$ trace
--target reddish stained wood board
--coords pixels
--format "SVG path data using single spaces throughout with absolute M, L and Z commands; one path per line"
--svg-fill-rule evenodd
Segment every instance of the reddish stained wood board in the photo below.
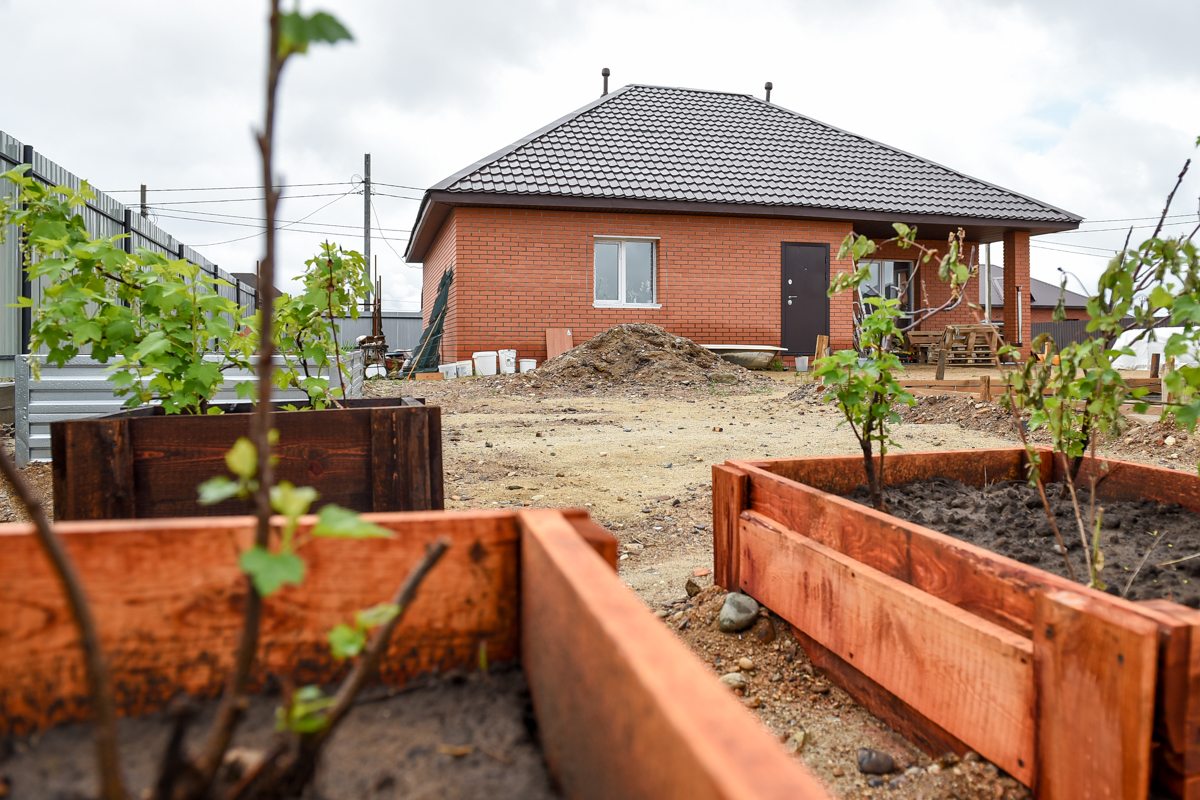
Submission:
M 555 514 L 542 510 L 522 512 L 521 647 L 548 763 L 569 798 L 652 800 L 665 797 L 800 800 L 829 797 L 819 783 L 785 752 L 692 654 L 674 638 Z
M 398 533 L 394 539 L 353 541 L 316 539 L 302 548 L 309 567 L 303 588 L 284 588 L 267 600 L 256 682 L 287 673 L 301 683 L 330 680 L 345 668 L 329 655 L 326 637 L 332 626 L 352 619 L 354 611 L 387 600 L 430 541 L 445 533 L 455 544 L 431 574 L 399 629 L 382 671 L 384 681 L 396 684 L 423 672 L 475 665 L 482 643 L 494 662 L 517 658 L 517 600 L 518 534 L 514 513 L 482 511 L 449 514 L 428 512 L 369 515 L 371 520 Z M 236 564 L 237 553 L 254 539 L 251 517 L 60 523 L 57 527 L 77 565 L 97 617 L 121 712 L 130 716 L 161 708 L 178 690 L 205 696 L 220 692 L 240 628 L 246 583 Z M 0 696 L 0 728 L 6 733 L 23 734 L 86 714 L 85 683 L 76 635 L 59 586 L 27 525 L 11 525 L 0 532 Z M 314 522 L 311 516 L 300 523 L 301 536 Z
M 1025 783 L 1030 783 L 1034 763 L 1032 649 L 1029 640 L 923 592 L 749 511 L 741 519 L 741 583 L 747 592 L 891 693 Z
M 1142 800 L 1149 790 L 1158 626 L 1130 610 L 1118 609 L 1072 592 L 1054 591 L 1037 596 L 1033 643 L 1037 700 L 1037 745 L 1036 796 L 1043 798 L 1114 798 Z
M 547 360 L 554 358 L 574 348 L 572 330 L 568 328 L 546 328 L 546 340 Z

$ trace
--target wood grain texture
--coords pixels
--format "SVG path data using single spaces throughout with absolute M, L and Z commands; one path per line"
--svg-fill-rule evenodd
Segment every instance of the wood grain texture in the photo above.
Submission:
M 591 519 L 586 509 L 559 509 L 559 511 L 576 532 L 603 560 L 615 572 L 617 571 L 619 555 L 618 548 L 619 543 L 616 537 L 603 527 Z
M 712 469 L 713 483 L 713 525 L 714 583 L 730 591 L 737 591 L 739 587 L 740 568 L 739 563 L 740 549 L 738 545 L 739 525 L 738 519 L 747 502 L 748 481 L 744 471 L 728 465 L 714 465 Z
M 1166 600 L 1149 600 L 1136 604 L 1159 612 L 1164 616 L 1158 623 L 1159 643 L 1156 714 L 1156 736 L 1161 740 L 1163 757 L 1177 773 L 1188 775 L 1200 775 L 1200 612 Z
M 101 420 L 55 422 L 51 424 L 52 431 L 51 450 L 52 455 L 53 505 L 55 519 L 127 518 L 134 515 L 135 491 L 128 419 L 107 419 Z
M 1038 797 L 1047 800 L 1074 798 L 1120 798 L 1124 800 L 1143 800 L 1149 790 L 1158 629 L 1155 624 L 1133 612 L 1099 603 L 1074 593 L 1057 591 L 1037 596 L 1033 644 L 1037 710 L 1037 764 L 1035 790 Z
M 547 761 L 567 797 L 635 800 L 667 798 L 747 800 L 828 798 L 820 784 L 783 750 L 714 677 L 649 611 L 575 534 L 562 517 L 544 510 L 518 512 L 522 528 L 521 647 Z
M 454 544 L 422 586 L 418 599 L 398 630 L 382 670 L 382 679 L 396 685 L 415 675 L 457 667 L 473 668 L 483 643 L 492 662 L 514 661 L 518 654 L 518 534 L 514 513 L 481 511 L 450 514 L 439 512 L 376 514 L 368 517 L 397 534 L 392 540 L 311 540 L 301 551 L 309 566 L 303 587 L 286 587 L 267 599 L 255 681 L 258 686 L 271 686 L 285 673 L 300 683 L 329 681 L 346 668 L 329 655 L 326 637 L 333 625 L 353 619 L 353 611 L 387 600 L 432 539 L 445 533 Z M 58 526 L 95 610 L 121 713 L 131 716 L 162 708 L 179 690 L 202 696 L 219 693 L 232 660 L 246 588 L 236 557 L 254 539 L 252 517 L 169 520 L 70 522 Z M 28 526 L 11 524 L 0 531 L 0 721 L 0 732 L 22 734 L 86 715 L 85 683 L 77 637 L 60 590 Z M 299 526 L 302 537 L 315 519 L 309 516 Z
M 249 434 L 249 413 L 230 413 L 214 416 L 169 416 L 144 413 L 52 424 L 52 436 L 66 457 L 54 457 L 56 514 L 62 497 L 62 520 L 112 518 L 163 518 L 177 516 L 217 516 L 244 513 L 246 504 L 236 499 L 205 507 L 196 502 L 196 486 L 217 475 L 229 474 L 223 456 L 238 438 Z M 444 508 L 440 416 L 438 407 L 414 406 L 408 397 L 382 401 L 347 401 L 348 408 L 278 413 L 273 421 L 280 433 L 276 478 L 316 489 L 324 500 L 361 512 L 378 511 L 435 510 Z M 116 421 L 125 426 L 127 447 L 132 468 L 127 470 L 119 448 L 109 443 L 108 428 Z M 132 496 L 126 505 L 115 506 L 109 497 L 111 486 L 121 490 L 126 472 L 132 474 Z M 375 438 L 391 443 L 391 452 L 377 451 Z M 390 418 L 391 429 L 375 428 Z
M 741 517 L 741 583 L 748 593 L 942 728 L 1026 784 L 1034 773 L 1032 650 L 1029 640 L 941 600 L 749 511 Z
M 792 624 L 791 631 L 815 667 L 831 681 L 843 689 L 872 714 L 902 735 L 932 757 L 939 757 L 948 752 L 964 755 L 970 747 L 871 679 L 851 664 Z

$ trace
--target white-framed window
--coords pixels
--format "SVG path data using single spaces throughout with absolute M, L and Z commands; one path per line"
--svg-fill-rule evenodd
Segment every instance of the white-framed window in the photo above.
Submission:
M 912 279 L 913 271 L 913 261 L 870 260 L 866 262 L 870 271 L 870 278 L 859 287 L 863 298 L 872 297 L 901 300 L 899 307 L 902 312 L 912 312 L 915 292 Z
M 658 239 L 650 237 L 606 237 L 595 237 L 594 244 L 594 307 L 636 308 L 661 308 L 657 301 L 657 276 L 656 272 Z

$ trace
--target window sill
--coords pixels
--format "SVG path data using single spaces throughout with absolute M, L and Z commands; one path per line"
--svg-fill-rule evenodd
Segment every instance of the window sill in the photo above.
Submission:
M 606 303 L 594 302 L 593 307 L 599 309 L 658 309 L 662 308 L 662 304 L 638 304 Z

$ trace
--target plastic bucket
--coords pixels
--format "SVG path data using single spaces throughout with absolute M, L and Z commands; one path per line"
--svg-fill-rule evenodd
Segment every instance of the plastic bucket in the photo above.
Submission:
M 809 357 L 805 356 L 798 356 L 796 359 L 796 372 L 807 372 L 809 364 Z
M 452 363 L 448 364 L 439 365 L 439 372 L 443 374 L 443 379 L 448 380 L 453 379 L 458 377 L 458 371 L 457 364 Z
M 505 374 L 512 374 L 516 373 L 517 367 L 517 350 L 501 350 L 497 351 L 498 355 L 500 373 Z
M 535 370 L 537 365 L 536 359 L 519 359 L 519 371 L 523 373 Z
M 479 351 L 472 354 L 476 373 L 480 375 L 497 375 L 497 367 L 498 355 L 496 351 Z
M 471 377 L 473 373 L 473 362 L 469 360 L 464 360 L 456 362 L 457 374 L 459 378 Z

